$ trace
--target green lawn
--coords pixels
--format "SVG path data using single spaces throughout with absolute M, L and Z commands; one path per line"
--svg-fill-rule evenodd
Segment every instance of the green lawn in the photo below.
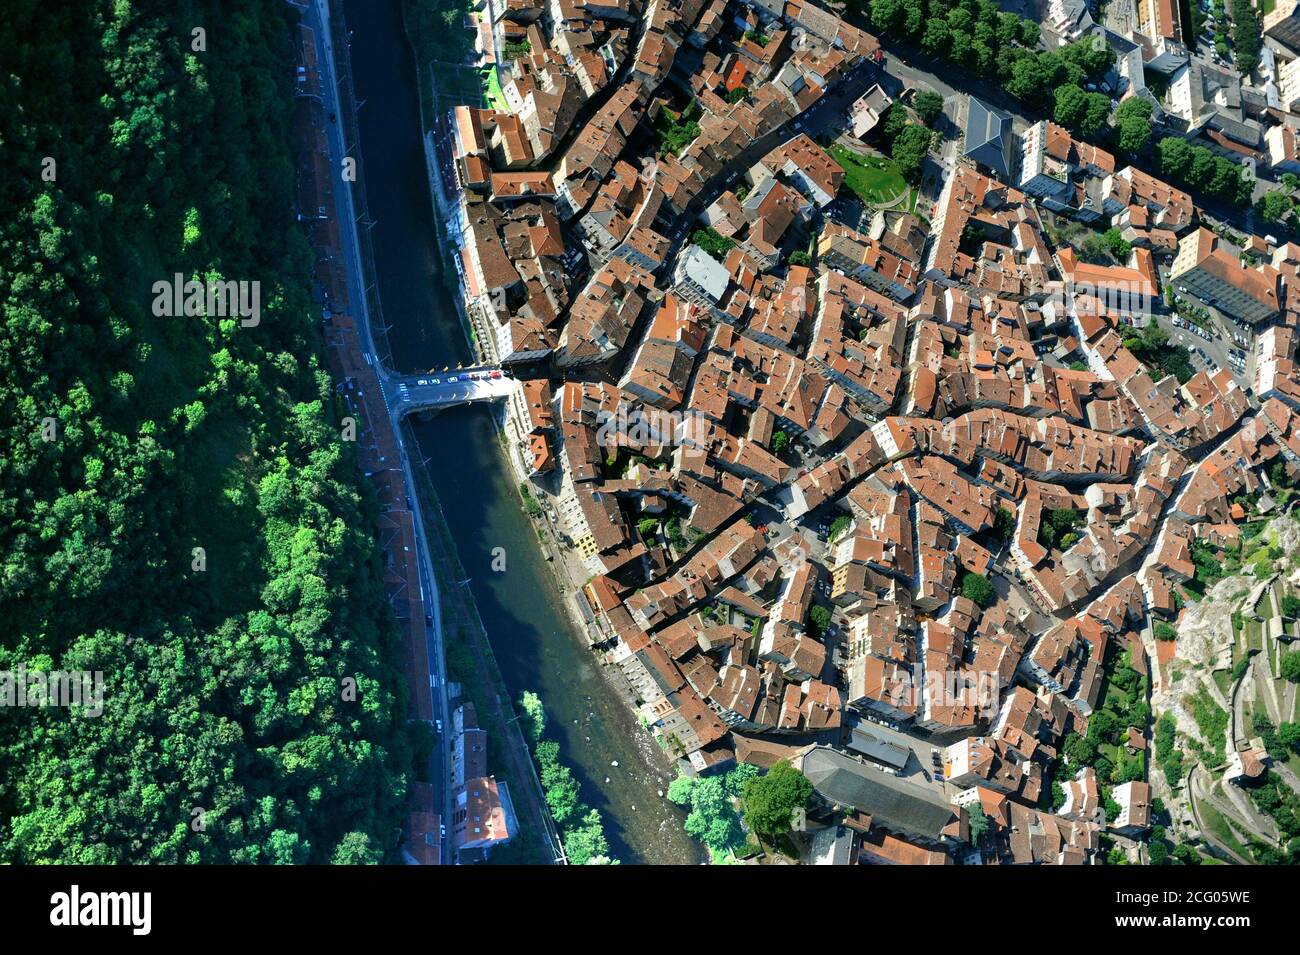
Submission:
M 907 212 L 917 215 L 927 224 L 930 222 L 929 211 L 928 204 L 923 211 L 918 212 L 918 207 L 921 196 L 920 190 L 915 188 L 911 188 L 907 204 Z
M 1251 858 L 1250 852 L 1240 841 L 1225 817 L 1212 805 L 1206 800 L 1197 800 L 1197 810 L 1209 834 L 1214 836 L 1218 842 L 1247 859 Z
M 837 145 L 831 147 L 830 154 L 845 171 L 845 185 L 868 205 L 881 206 L 895 201 L 906 193 L 908 188 L 904 178 L 891 161 L 882 157 L 864 156 Z
M 1258 652 L 1263 650 L 1263 625 L 1258 621 L 1251 619 L 1246 619 L 1244 623 L 1243 631 L 1245 635 L 1247 649 Z
M 486 84 L 485 91 L 489 106 L 496 111 L 508 113 L 510 111 L 504 96 L 500 82 L 498 69 L 494 66 L 483 71 L 486 75 Z

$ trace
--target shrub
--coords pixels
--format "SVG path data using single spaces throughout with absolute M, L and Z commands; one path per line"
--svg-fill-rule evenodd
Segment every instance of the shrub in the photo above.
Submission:
M 1290 651 L 1282 656 L 1280 666 L 1281 676 L 1290 682 L 1296 683 L 1300 683 L 1300 651 Z
M 705 229 L 696 230 L 692 235 L 692 242 L 698 246 L 715 259 L 722 260 L 726 254 L 735 244 L 734 240 L 721 235 L 714 228 L 710 227 Z

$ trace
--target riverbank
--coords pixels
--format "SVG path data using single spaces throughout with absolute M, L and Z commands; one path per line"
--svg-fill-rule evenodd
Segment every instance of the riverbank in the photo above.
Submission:
M 440 584 L 438 588 L 447 660 L 446 671 L 449 687 L 459 683 L 456 694 L 474 705 L 480 727 L 486 730 L 488 766 L 509 784 L 521 830 L 514 841 L 493 851 L 488 861 L 495 864 L 541 864 L 563 860 L 562 837 L 551 817 L 541 781 L 536 772 L 529 743 L 521 731 L 519 716 L 496 662 L 489 639 L 469 592 L 457 583 L 465 578 L 441 503 L 426 468 L 416 469 L 417 492 L 426 526 L 432 572 Z
M 443 591 L 456 586 L 474 604 L 501 679 L 491 681 L 508 704 L 528 689 L 541 696 L 550 717 L 550 729 L 588 802 L 604 816 L 612 855 L 626 863 L 679 863 L 700 861 L 700 851 L 682 830 L 683 813 L 663 795 L 675 774 L 629 708 L 574 625 L 572 602 L 560 590 L 539 546 L 538 534 L 521 509 L 514 469 L 499 442 L 498 415 L 482 406 L 455 408 L 411 425 L 463 574 L 441 582 Z M 361 109 L 359 120 L 376 263 L 377 295 L 382 299 L 395 366 L 411 371 L 469 361 L 468 338 L 457 307 L 458 279 L 435 211 L 417 93 L 410 79 L 418 73 L 397 0 L 381 3 L 349 1 L 353 70 Z M 498 550 L 506 557 L 500 570 L 493 568 Z M 448 619 L 448 654 L 455 633 Z
M 548 712 L 550 731 L 581 787 L 584 800 L 604 816 L 612 855 L 626 863 L 690 863 L 702 861 L 701 849 L 685 835 L 682 810 L 666 801 L 666 790 L 677 774 L 611 680 L 618 675 L 605 666 L 576 629 L 571 607 L 541 549 L 535 527 L 524 515 L 512 467 L 505 460 L 494 417 L 482 408 L 461 407 L 413 425 L 428 461 L 429 476 L 444 504 L 444 515 L 465 574 L 460 580 L 472 594 L 512 701 L 529 689 L 539 694 Z

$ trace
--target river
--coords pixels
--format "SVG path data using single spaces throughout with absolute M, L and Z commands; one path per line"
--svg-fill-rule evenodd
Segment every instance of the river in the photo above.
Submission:
M 601 810 L 612 852 L 625 863 L 687 863 L 701 861 L 701 849 L 682 831 L 683 814 L 659 795 L 676 774 L 599 668 L 596 658 L 575 633 L 537 543 L 535 531 L 521 509 L 512 474 L 498 439 L 493 411 L 479 406 L 451 410 L 415 426 L 415 433 L 504 678 L 514 698 L 529 689 L 539 693 L 548 715 L 548 733 L 561 744 L 562 759 L 571 766 L 587 803 Z M 399 0 L 347 0 L 344 5 L 352 35 L 351 60 L 358 103 L 362 153 L 378 287 L 395 366 L 405 372 L 469 361 L 470 350 L 446 281 L 426 178 L 413 56 L 403 29 Z M 505 549 L 506 571 L 492 571 L 492 552 L 497 546 Z

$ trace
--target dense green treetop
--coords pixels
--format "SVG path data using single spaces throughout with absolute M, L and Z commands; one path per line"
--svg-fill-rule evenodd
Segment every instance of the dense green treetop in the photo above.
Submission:
M 743 794 L 744 819 L 750 828 L 760 835 L 769 839 L 790 831 L 793 811 L 806 807 L 813 790 L 812 783 L 787 761 L 783 760 L 773 765 L 766 775 L 753 777 L 744 783 Z
M 323 362 L 318 309 L 308 297 L 312 255 L 295 217 L 295 171 L 290 139 L 296 31 L 290 6 L 256 0 L 11 1 L 0 19 L 0 152 L 7 175 L 0 177 L 0 316 L 0 667 L 103 671 L 104 711 L 98 718 L 61 709 L 6 709 L 0 720 L 0 862 L 372 862 L 394 852 L 411 764 L 396 638 L 380 585 L 372 496 L 356 470 L 353 448 L 341 441 L 335 399 Z M 175 274 L 260 283 L 260 325 L 242 328 L 234 319 L 154 315 L 152 285 Z M 205 27 L 206 51 L 191 48 L 193 27 Z

